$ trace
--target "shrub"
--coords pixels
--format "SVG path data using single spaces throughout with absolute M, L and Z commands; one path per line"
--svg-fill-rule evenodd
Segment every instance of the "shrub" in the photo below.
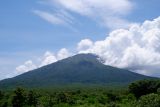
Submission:
M 25 103 L 26 99 L 25 92 L 24 94 L 24 89 L 20 88 L 18 88 L 14 91 L 14 95 L 12 99 L 12 106 L 15 107 L 23 107 Z
M 33 106 L 36 107 L 38 103 L 38 95 L 33 91 L 29 91 L 27 95 L 27 103 L 29 106 Z
M 130 84 L 129 87 L 129 92 L 134 94 L 136 98 L 138 98 L 142 96 L 143 95 L 145 95 L 151 93 L 156 93 L 158 88 L 160 87 L 160 81 L 156 80 L 140 80 L 142 81 L 138 81 Z
M 138 102 L 137 107 L 160 107 L 160 95 L 152 93 L 152 94 L 145 95 L 141 97 L 140 98 Z
M 2 91 L 0 89 L 0 101 L 2 99 L 4 95 Z

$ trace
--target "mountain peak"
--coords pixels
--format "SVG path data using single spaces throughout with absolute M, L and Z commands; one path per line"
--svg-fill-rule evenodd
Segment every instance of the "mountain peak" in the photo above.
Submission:
M 73 63 L 84 61 L 92 62 L 96 63 L 94 62 L 99 62 L 98 59 L 99 57 L 97 55 L 86 53 L 88 54 L 78 54 L 67 58 L 59 61 L 57 62 L 67 62 L 65 63 L 75 62 Z
M 151 78 L 146 76 L 134 73 L 130 71 L 109 66 L 103 64 L 98 60 L 98 56 L 91 54 L 77 54 L 77 55 L 67 58 L 51 64 L 45 66 L 28 72 L 13 78 L 0 81 L 0 87 L 13 87 L 17 86 L 36 87 L 40 87 L 44 86 L 45 87 L 57 85 L 72 84 L 100 84 L 98 85 L 105 84 L 110 84 L 114 83 L 121 84 L 126 84 L 134 81 L 137 80 Z

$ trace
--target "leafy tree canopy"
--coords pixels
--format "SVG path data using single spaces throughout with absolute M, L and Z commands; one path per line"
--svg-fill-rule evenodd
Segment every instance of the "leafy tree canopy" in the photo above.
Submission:
M 151 93 L 156 93 L 158 88 L 160 87 L 160 81 L 158 80 L 142 80 L 134 82 L 129 85 L 129 92 L 134 94 L 136 98 L 138 98 L 142 96 L 143 95 L 145 95 Z

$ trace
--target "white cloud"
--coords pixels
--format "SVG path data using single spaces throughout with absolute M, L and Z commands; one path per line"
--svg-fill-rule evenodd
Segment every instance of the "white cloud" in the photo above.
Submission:
M 131 70 L 135 72 L 140 73 L 147 75 L 149 75 L 160 76 L 159 69 L 160 71 L 160 16 L 152 21 L 146 21 L 140 25 L 141 24 L 135 24 L 130 27 L 131 28 L 125 29 L 120 29 L 112 31 L 104 40 L 94 42 L 89 39 L 85 39 L 80 41 L 77 45 L 77 52 L 73 54 L 80 53 L 92 53 L 98 55 L 103 59 L 104 63 L 104 64 L 113 66 L 121 68 L 125 68 Z M 63 48 L 62 49 L 58 51 L 54 56 L 54 54 L 50 52 L 46 52 L 44 56 L 40 62 L 41 62 L 41 66 L 49 64 L 62 59 L 68 57 L 72 55 L 67 49 Z M 31 68 L 35 68 L 35 66 L 32 62 L 33 61 L 29 61 L 29 63 L 25 63 L 24 65 L 18 67 L 17 71 L 23 71 L 25 72 Z M 34 66 L 30 66 L 33 64 Z
M 72 54 L 71 53 L 70 54 L 66 48 L 62 48 L 57 54 L 57 59 L 60 60 L 68 57 Z
M 83 15 L 91 16 L 96 14 L 95 13 L 96 11 L 100 12 L 100 14 L 104 15 L 104 13 L 109 14 L 125 14 L 131 11 L 131 10 L 133 6 L 133 5 L 130 0 L 118 0 L 120 1 L 114 0 L 66 0 L 68 1 L 64 0 L 51 0 L 52 2 L 57 4 L 71 11 L 82 14 Z M 111 12 L 112 13 L 107 13 L 107 12 Z
M 41 62 L 40 66 L 39 67 L 43 66 L 56 62 L 57 60 L 56 56 L 52 53 L 48 51 L 46 52 L 45 53 Z
M 43 11 L 35 11 L 35 13 L 44 19 L 52 23 L 53 24 L 57 24 L 66 23 L 70 24 L 71 23 L 68 23 L 68 19 L 72 24 L 74 19 L 73 17 L 75 16 L 75 13 L 85 17 L 87 17 L 95 21 L 101 25 L 102 25 L 111 29 L 123 28 L 129 27 L 132 22 L 127 21 L 124 17 L 128 14 L 133 10 L 134 5 L 133 1 L 129 0 L 48 0 L 47 2 L 49 1 L 50 6 L 52 5 L 51 9 L 52 8 L 59 11 L 54 12 L 54 14 L 51 14 L 47 12 Z M 65 12 L 60 12 L 59 10 L 63 10 Z M 63 16 L 65 17 L 60 17 Z M 113 22 L 115 23 L 110 23 Z M 73 12 L 74 14 L 72 14 Z
M 54 13 L 54 14 L 49 12 L 37 10 L 33 11 L 33 12 L 45 20 L 53 24 L 62 25 L 66 25 L 68 20 L 69 22 L 70 20 L 66 18 L 65 20 L 64 16 L 60 15 L 62 14 Z
M 146 21 L 141 25 L 136 24 L 131 26 L 129 29 L 121 29 L 115 30 L 110 33 L 105 40 L 93 42 L 95 43 L 89 48 L 85 49 L 81 49 L 80 52 L 84 52 L 93 53 L 98 55 L 104 59 L 106 65 L 110 65 L 122 68 L 127 68 L 136 72 L 142 73 L 147 75 L 151 75 L 158 74 L 158 73 L 160 69 L 160 17 L 151 21 Z
M 27 72 L 34 69 L 47 65 L 55 62 L 59 60 L 61 60 L 68 57 L 72 55 L 66 48 L 63 48 L 59 50 L 56 55 L 53 53 L 49 51 L 46 51 L 42 57 L 43 58 L 39 58 L 38 60 L 38 64 L 35 64 L 31 61 L 33 60 L 29 60 L 24 63 L 24 64 L 17 67 L 16 66 L 16 70 L 15 75 L 25 73 L 23 72 Z
M 74 17 L 73 17 L 67 12 L 63 10 L 59 10 L 55 12 L 50 12 L 38 10 L 34 10 L 33 12 L 40 17 L 46 21 L 54 25 L 59 25 L 64 26 L 72 30 L 73 31 L 77 32 L 76 28 L 72 26 L 74 25 L 71 25 L 75 22 L 74 19 L 75 21 Z
M 22 74 L 23 73 L 37 68 L 38 67 L 34 64 L 33 63 L 31 60 L 29 60 L 25 62 L 24 65 L 19 65 L 21 66 L 16 67 L 16 74 Z
M 128 27 L 130 24 L 131 23 L 123 18 L 121 18 L 129 13 L 130 13 L 133 8 L 133 3 L 129 0 L 95 0 L 61 0 L 52 0 L 53 3 L 56 4 L 62 8 L 64 8 L 64 9 L 72 12 L 77 13 L 83 16 L 86 16 L 94 20 L 95 20 L 101 24 L 110 28 L 113 29 L 125 27 Z M 113 22 L 115 23 L 110 23 Z
M 78 44 L 77 50 L 81 53 L 81 50 L 87 50 L 93 46 L 93 42 L 89 39 L 83 39 L 85 40 L 81 40 Z
M 63 48 L 59 50 L 55 56 L 52 52 L 47 51 L 47 53 L 46 51 L 43 57 L 40 62 L 42 63 L 38 66 L 40 67 L 53 63 L 59 60 L 61 60 L 70 56 L 71 55 L 73 54 L 69 53 L 69 52 L 66 48 Z
M 130 22 L 125 19 L 118 17 L 109 16 L 107 17 L 107 16 L 102 19 L 104 21 L 101 22 L 101 26 L 102 25 L 111 29 L 111 30 L 116 29 L 123 28 L 127 28 L 133 25 L 135 23 L 131 22 Z

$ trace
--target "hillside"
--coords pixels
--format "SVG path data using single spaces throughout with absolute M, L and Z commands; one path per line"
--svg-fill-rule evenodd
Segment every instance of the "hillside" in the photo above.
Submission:
M 97 59 L 98 57 L 94 55 L 90 54 L 80 54 L 73 56 L 59 61 L 40 68 L 36 69 L 20 75 L 13 78 L 7 79 L 0 81 L 0 88 L 20 86 L 33 87 L 45 87 L 58 85 L 71 84 L 97 84 L 101 85 L 106 84 L 126 84 L 137 80 L 152 78 L 147 76 L 146 76 L 135 73 L 134 73 L 130 71 L 109 66 L 103 64 Z

